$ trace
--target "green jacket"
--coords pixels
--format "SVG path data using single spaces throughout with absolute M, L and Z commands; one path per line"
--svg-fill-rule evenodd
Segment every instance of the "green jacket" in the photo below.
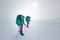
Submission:
M 26 17 L 26 21 L 30 21 L 30 18 L 32 17 L 28 16 Z
M 18 15 L 16 19 L 16 23 L 18 26 L 22 26 L 24 23 L 24 16 L 22 15 Z

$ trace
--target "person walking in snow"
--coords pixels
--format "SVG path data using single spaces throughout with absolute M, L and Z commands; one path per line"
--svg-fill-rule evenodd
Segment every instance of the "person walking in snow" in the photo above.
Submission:
M 17 15 L 16 22 L 17 26 L 18 24 L 20 34 L 23 36 L 24 35 L 23 31 L 24 19 L 25 17 L 24 16 L 20 14 L 21 15 Z
M 31 17 L 30 16 L 26 16 L 27 27 L 30 27 L 28 26 L 30 21 L 32 21 L 30 19 Z

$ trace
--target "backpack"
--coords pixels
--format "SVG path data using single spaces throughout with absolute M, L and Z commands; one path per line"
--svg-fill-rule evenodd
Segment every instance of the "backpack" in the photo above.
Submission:
M 16 23 L 19 27 L 20 26 L 24 24 L 24 18 L 23 20 L 21 19 L 25 17 L 22 15 L 18 15 L 16 19 Z
M 28 16 L 26 17 L 26 21 L 30 21 L 30 18 L 32 17 Z

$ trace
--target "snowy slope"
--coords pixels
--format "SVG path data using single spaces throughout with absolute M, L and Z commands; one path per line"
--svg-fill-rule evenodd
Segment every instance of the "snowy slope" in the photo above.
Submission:
M 27 28 L 24 26 L 24 34 L 26 35 L 23 36 L 19 35 L 18 30 L 18 28 L 16 24 L 12 24 L 16 22 L 13 22 L 9 21 L 11 22 L 6 21 L 6 24 L 0 23 L 0 40 L 60 40 L 60 19 L 52 19 L 54 20 L 41 21 L 31 21 L 29 26 L 31 27 Z M 16 37 L 17 34 L 17 39 Z

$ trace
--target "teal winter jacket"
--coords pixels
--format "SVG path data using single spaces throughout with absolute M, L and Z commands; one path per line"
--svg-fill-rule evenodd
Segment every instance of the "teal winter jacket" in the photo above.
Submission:
M 24 23 L 24 16 L 22 15 L 18 15 L 16 19 L 16 23 L 18 26 L 22 26 Z

